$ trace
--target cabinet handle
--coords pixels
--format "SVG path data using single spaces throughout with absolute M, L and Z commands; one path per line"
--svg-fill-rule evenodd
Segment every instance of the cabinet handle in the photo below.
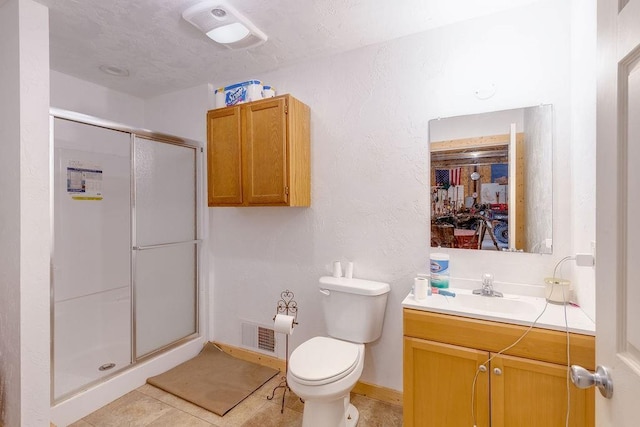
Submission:
M 479 371 L 484 373 L 485 371 L 486 373 L 487 369 L 485 365 L 480 365 L 478 368 Z
M 496 368 L 493 369 L 494 374 L 497 375 L 501 375 L 502 373 L 501 369 L 496 367 Z

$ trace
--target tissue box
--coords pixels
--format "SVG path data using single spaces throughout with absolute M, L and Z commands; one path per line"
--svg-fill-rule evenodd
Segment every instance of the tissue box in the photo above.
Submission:
M 262 99 L 262 92 L 263 86 L 261 81 L 255 80 L 251 80 L 238 83 L 228 86 L 219 88 L 215 90 L 215 98 L 216 108 L 220 108 L 257 100 Z

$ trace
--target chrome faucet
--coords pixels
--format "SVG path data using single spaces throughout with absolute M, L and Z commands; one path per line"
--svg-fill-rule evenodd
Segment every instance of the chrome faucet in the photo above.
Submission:
M 503 297 L 503 293 L 493 290 L 493 275 L 489 273 L 485 273 L 482 277 L 482 288 L 480 289 L 473 290 L 473 294 L 484 296 L 493 297 Z

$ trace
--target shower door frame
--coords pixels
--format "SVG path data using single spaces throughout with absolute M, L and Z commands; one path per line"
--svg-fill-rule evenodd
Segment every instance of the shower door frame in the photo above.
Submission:
M 200 337 L 201 328 L 200 321 L 200 286 L 202 238 L 201 218 L 203 183 L 203 144 L 198 141 L 126 125 L 72 111 L 51 107 L 50 112 L 50 224 L 51 236 L 50 259 L 50 331 L 51 335 L 50 346 L 50 382 L 51 386 L 50 401 L 53 406 L 84 392 L 90 387 L 104 382 L 111 378 L 135 367 L 138 363 L 151 359 L 183 344 Z M 131 262 L 130 271 L 130 299 L 131 303 L 130 318 L 131 333 L 130 342 L 130 363 L 98 379 L 88 382 L 82 387 L 55 398 L 55 362 L 54 358 L 55 334 L 55 302 L 53 269 L 54 263 L 55 231 L 55 162 L 54 158 L 55 148 L 55 118 L 120 132 L 128 133 L 130 138 L 130 255 Z M 136 354 L 136 318 L 135 293 L 136 253 L 144 248 L 136 246 L 136 216 L 135 203 L 136 199 L 135 176 L 135 151 L 136 136 L 155 142 L 176 145 L 194 150 L 194 190 L 195 194 L 194 219 L 194 234 L 196 238 L 190 241 L 153 245 L 155 247 L 191 244 L 195 245 L 195 263 L 194 316 L 195 332 L 149 352 L 139 357 Z

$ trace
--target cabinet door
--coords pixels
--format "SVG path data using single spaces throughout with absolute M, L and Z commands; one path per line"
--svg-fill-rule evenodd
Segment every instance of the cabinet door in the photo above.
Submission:
M 289 175 L 288 160 L 289 156 L 286 107 L 287 107 L 286 98 L 275 98 L 271 101 L 263 101 L 246 105 L 243 110 L 245 117 L 245 137 L 243 149 L 245 150 L 245 192 L 248 204 L 261 205 L 286 205 L 288 201 L 288 191 Z
M 478 374 L 475 386 L 475 393 L 472 393 L 474 377 L 479 366 L 488 359 L 488 352 L 408 337 L 404 337 L 404 425 L 408 427 L 415 426 L 454 427 L 458 426 L 465 427 L 476 425 L 480 427 L 489 426 L 489 395 L 488 372 L 482 372 Z
M 567 366 L 502 355 L 494 358 L 491 362 L 491 409 L 492 427 L 515 426 L 527 427 L 532 426 L 565 426 L 567 402 L 567 386 L 570 398 L 569 426 L 583 427 L 594 425 L 594 388 L 586 389 L 578 389 L 567 379 Z
M 243 203 L 242 170 L 241 129 L 241 120 L 240 107 L 235 107 L 209 111 L 207 115 L 208 137 L 207 147 L 208 199 L 208 206 L 229 205 L 239 205 Z

